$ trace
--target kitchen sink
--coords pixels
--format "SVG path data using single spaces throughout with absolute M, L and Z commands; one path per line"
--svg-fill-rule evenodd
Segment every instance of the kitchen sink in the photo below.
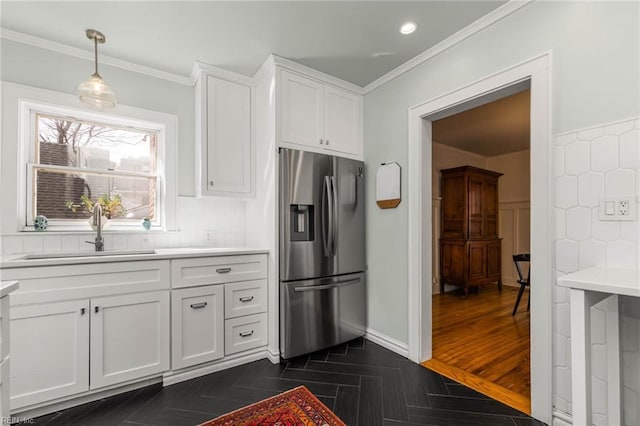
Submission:
M 90 252 L 57 253 L 39 254 L 33 254 L 24 256 L 23 259 L 28 260 L 48 259 L 63 258 L 86 257 L 120 256 L 135 255 L 141 255 L 156 254 L 155 250 L 150 249 L 148 250 L 128 250 L 112 251 Z

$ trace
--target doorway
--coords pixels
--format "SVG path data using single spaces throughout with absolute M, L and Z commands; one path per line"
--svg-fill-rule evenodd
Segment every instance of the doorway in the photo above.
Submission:
M 551 265 L 553 251 L 550 220 L 551 213 L 550 166 L 550 54 L 547 53 L 426 101 L 409 109 L 409 133 L 407 183 L 409 255 L 408 264 L 408 342 L 409 358 L 416 362 L 432 359 L 432 325 L 431 286 L 432 267 L 431 250 L 432 235 L 431 188 L 432 183 L 431 174 L 423 171 L 430 170 L 432 134 L 431 121 L 440 118 L 438 114 L 457 106 L 464 110 L 476 105 L 514 93 L 520 84 L 531 84 L 531 206 L 531 268 L 535 271 L 536 283 L 531 295 L 531 416 L 547 423 L 551 422 L 552 402 L 552 305 L 551 292 L 554 281 Z
M 433 358 L 422 365 L 530 415 L 530 322 L 527 292 L 519 299 L 518 275 L 513 260 L 513 254 L 530 253 L 530 88 L 525 84 L 520 84 L 523 90 L 461 112 L 454 106 L 452 114 L 432 121 L 432 251 L 433 257 L 432 338 Z

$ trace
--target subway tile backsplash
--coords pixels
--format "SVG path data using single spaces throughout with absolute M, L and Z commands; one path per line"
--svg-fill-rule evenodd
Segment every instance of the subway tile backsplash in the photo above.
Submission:
M 124 231 L 104 231 L 105 250 L 116 250 L 185 247 L 241 247 L 245 245 L 245 201 L 235 199 L 178 197 L 177 208 L 177 230 L 164 232 L 152 231 L 147 232 L 141 231 L 130 232 Z M 69 234 L 25 232 L 3 235 L 1 247 L 3 257 L 23 253 L 42 253 L 92 251 L 94 246 L 84 241 L 93 239 L 96 233 L 86 232 Z

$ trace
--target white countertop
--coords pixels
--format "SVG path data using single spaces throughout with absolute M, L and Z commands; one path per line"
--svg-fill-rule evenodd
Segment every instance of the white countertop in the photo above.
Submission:
M 17 289 L 18 289 L 19 285 L 19 281 L 2 281 L 0 287 L 0 298 L 5 296 Z
M 104 256 L 91 256 L 93 252 L 81 253 L 73 257 L 61 257 L 37 259 L 25 259 L 25 254 L 9 256 L 3 259 L 0 263 L 0 269 L 45 266 L 115 262 L 170 259 L 231 255 L 254 254 L 262 254 L 270 252 L 266 249 L 256 248 L 211 248 L 198 247 L 194 248 L 175 248 L 155 249 L 155 253 L 111 255 Z M 51 254 L 55 256 L 56 252 Z
M 602 267 L 595 267 L 568 274 L 557 279 L 560 286 L 598 292 L 623 295 L 629 296 L 640 297 L 640 270 L 636 269 L 604 268 Z

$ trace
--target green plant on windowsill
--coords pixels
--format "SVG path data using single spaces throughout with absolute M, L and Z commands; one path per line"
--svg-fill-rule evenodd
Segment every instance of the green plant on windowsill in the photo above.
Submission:
M 96 202 L 101 205 L 104 217 L 111 219 L 123 216 L 126 214 L 126 210 L 122 203 L 121 196 L 117 194 L 112 197 L 106 194 L 103 194 L 95 201 L 85 195 L 81 195 L 79 204 L 72 201 L 68 201 L 65 203 L 68 209 L 75 213 L 76 212 L 84 212 L 92 214 Z

